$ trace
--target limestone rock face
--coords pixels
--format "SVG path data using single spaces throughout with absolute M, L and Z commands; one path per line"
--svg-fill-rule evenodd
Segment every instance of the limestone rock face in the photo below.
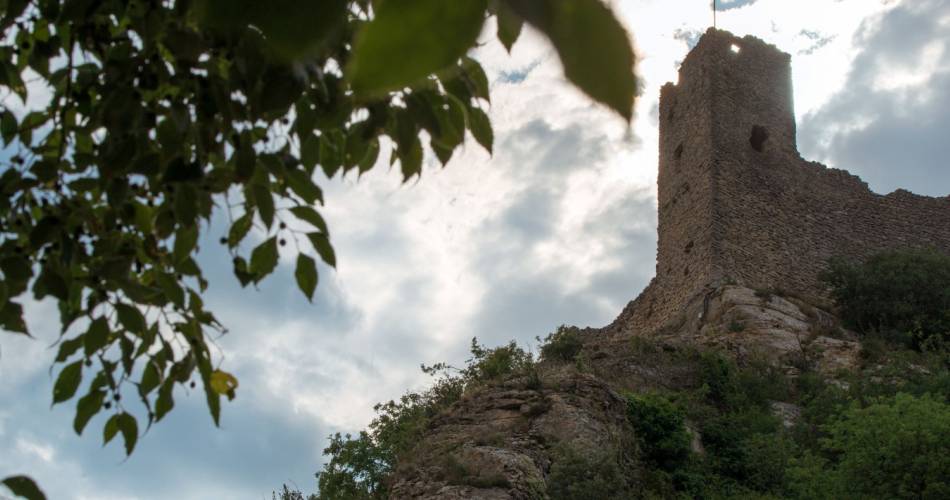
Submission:
M 533 388 L 530 381 L 517 379 L 484 388 L 468 396 L 432 422 L 431 431 L 417 448 L 418 452 L 410 462 L 400 464 L 391 487 L 391 498 L 452 499 L 527 499 L 547 498 L 545 481 L 552 461 L 552 453 L 562 445 L 584 453 L 597 453 L 616 448 L 632 434 L 625 416 L 625 401 L 606 384 L 590 375 L 568 370 L 555 371 L 544 374 L 543 387 Z
M 732 353 L 739 360 L 754 356 L 785 366 L 789 370 L 815 369 L 827 375 L 857 367 L 860 345 L 855 334 L 841 327 L 833 314 L 795 297 L 784 297 L 775 293 L 758 291 L 738 286 L 725 286 L 707 295 L 700 316 L 703 323 L 693 331 L 680 332 L 697 345 L 710 347 Z

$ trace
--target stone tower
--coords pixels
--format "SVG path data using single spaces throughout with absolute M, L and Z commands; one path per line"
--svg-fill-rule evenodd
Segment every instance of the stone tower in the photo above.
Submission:
M 950 254 L 950 197 L 930 198 L 899 190 L 887 195 L 874 194 L 863 181 L 845 171 L 802 160 L 797 150 L 789 55 L 751 36 L 740 38 L 721 30 L 709 29 L 682 63 L 677 84 L 668 83 L 661 88 L 658 193 L 659 226 L 656 277 L 618 319 L 627 329 L 652 330 L 674 320 L 684 307 L 728 281 L 754 288 L 778 288 L 804 295 L 821 296 L 826 293 L 817 277 L 831 256 L 859 258 L 889 248 L 916 246 L 935 247 Z

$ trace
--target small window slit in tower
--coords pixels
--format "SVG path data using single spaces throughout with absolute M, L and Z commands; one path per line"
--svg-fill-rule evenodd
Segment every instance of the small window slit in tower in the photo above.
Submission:
M 675 150 L 674 153 L 674 159 L 678 161 L 682 157 L 683 151 L 683 144 L 679 144 Z

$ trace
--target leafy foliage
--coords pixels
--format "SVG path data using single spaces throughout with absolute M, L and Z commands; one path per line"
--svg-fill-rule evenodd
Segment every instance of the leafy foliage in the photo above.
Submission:
M 285 483 L 279 492 L 272 492 L 272 500 L 316 500 L 316 495 L 305 496 L 301 491 L 289 489 Z
M 618 500 L 632 498 L 633 492 L 629 487 L 623 470 L 618 463 L 613 452 L 600 450 L 596 452 L 579 450 L 568 446 L 560 445 L 554 452 L 554 457 L 547 480 L 547 493 L 550 498 L 562 500 Z
M 634 97 L 633 52 L 626 32 L 600 0 L 589 0 L 570 7 L 559 1 L 328 0 L 320 2 L 229 0 L 152 1 L 12 0 L 0 4 L 0 138 L 4 159 L 0 164 L 0 326 L 7 332 L 30 335 L 23 317 L 23 300 L 55 299 L 62 323 L 55 364 L 62 364 L 52 391 L 54 405 L 78 397 L 73 430 L 79 433 L 103 410 L 113 412 L 102 429 L 105 443 L 121 433 L 127 454 L 133 452 L 140 429 L 158 422 L 174 408 L 177 387 L 202 385 L 213 422 L 219 423 L 222 395 L 233 400 L 239 382 L 215 362 L 215 338 L 227 331 L 201 299 L 209 284 L 195 258 L 213 221 L 227 225 L 220 240 L 232 259 L 234 274 L 242 286 L 256 285 L 276 270 L 281 252 L 297 252 L 295 279 L 303 294 L 312 301 L 318 281 L 317 260 L 336 266 L 328 228 L 318 209 L 324 198 L 313 177 L 369 171 L 389 152 L 390 166 L 398 162 L 405 181 L 421 174 L 427 153 L 446 165 L 469 133 L 490 152 L 495 139 L 487 113 L 490 83 L 478 62 L 467 56 L 489 15 L 500 13 L 499 37 L 510 50 L 525 19 L 546 33 L 564 59 L 567 78 L 629 121 Z M 127 403 L 138 399 L 139 411 Z
M 330 457 L 322 471 L 318 473 L 319 499 L 335 499 L 339 498 L 366 499 L 388 498 L 386 479 L 397 462 L 421 441 L 428 424 L 431 419 L 460 399 L 465 392 L 506 376 L 522 374 L 534 368 L 531 355 L 512 342 L 498 348 L 486 348 L 473 339 L 471 346 L 471 357 L 463 369 L 455 369 L 443 363 L 422 367 L 424 372 L 436 378 L 432 387 L 422 392 L 408 392 L 398 400 L 377 404 L 374 409 L 377 415 L 367 429 L 356 436 L 336 434 L 330 436 L 331 443 L 323 452 Z
M 583 348 L 583 342 L 577 328 L 560 325 L 556 331 L 548 335 L 543 341 L 539 337 L 537 340 L 541 342 L 540 351 L 542 359 L 549 360 L 574 361 Z
M 878 254 L 861 263 L 833 258 L 823 278 L 832 289 L 832 294 L 841 309 L 842 318 L 852 327 L 866 333 L 879 332 L 890 338 L 906 341 L 915 348 L 943 348 L 950 344 L 950 256 L 933 250 L 907 249 Z
M 823 427 L 828 436 L 821 441 L 822 453 L 810 453 L 795 461 L 790 473 L 795 479 L 796 489 L 805 494 L 821 491 L 821 496 L 830 498 L 839 495 L 848 497 L 925 498 L 946 498 L 950 492 L 950 404 L 930 395 L 914 396 L 904 393 L 899 393 L 893 396 L 878 399 L 864 407 L 855 402 L 841 414 Z
M 690 436 L 686 430 L 683 412 L 666 398 L 655 394 L 627 396 L 627 415 L 637 430 L 637 435 L 644 458 L 657 466 L 667 470 L 672 470 L 684 464 L 690 454 Z
M 941 352 L 918 352 L 893 346 L 891 356 L 879 360 L 872 373 L 841 374 L 835 382 L 817 373 L 807 373 L 791 379 L 766 364 L 748 361 L 742 366 L 718 354 L 685 352 L 679 355 L 682 364 L 695 372 L 698 378 L 682 387 L 659 394 L 632 395 L 628 400 L 629 417 L 639 444 L 640 476 L 646 496 L 706 498 L 941 498 L 946 495 L 947 437 L 949 366 Z M 800 407 L 801 415 L 787 427 L 781 425 L 770 404 L 774 401 L 787 401 Z M 701 437 L 702 453 L 691 453 L 684 438 L 687 421 Z M 678 450 L 673 461 L 656 460 L 657 451 Z

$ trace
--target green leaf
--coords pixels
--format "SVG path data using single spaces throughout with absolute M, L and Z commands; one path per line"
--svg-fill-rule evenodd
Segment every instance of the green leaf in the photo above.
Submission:
M 423 155 L 422 145 L 417 136 L 415 136 L 406 147 L 400 146 L 399 153 L 399 157 L 401 169 L 403 176 L 403 182 L 407 182 L 411 178 L 416 175 L 421 175 Z
M 415 84 L 430 74 L 451 65 L 469 49 L 473 46 L 484 22 L 487 0 L 448 1 L 444 0 L 393 0 L 380 3 L 374 19 L 365 25 L 358 35 L 354 46 L 352 58 L 346 69 L 346 75 L 355 91 L 362 94 L 377 94 Z
M 210 376 L 210 388 L 216 393 L 222 395 L 227 395 L 231 400 L 233 397 L 233 392 L 238 386 L 238 380 L 232 374 L 219 370 L 214 370 Z
M 287 172 L 287 181 L 290 188 L 307 203 L 311 204 L 318 200 L 323 204 L 323 197 L 320 188 L 314 184 L 309 174 L 300 170 L 292 169 Z
M 275 212 L 274 202 L 270 190 L 266 184 L 258 183 L 253 183 L 252 189 L 256 205 L 257 205 L 259 214 L 266 227 L 269 229 L 273 223 Z
M 91 418 L 101 410 L 106 394 L 104 390 L 92 390 L 78 401 L 73 426 L 77 435 L 81 435 L 85 427 Z
M 3 479 L 2 484 L 8 488 L 15 495 L 31 500 L 46 500 L 46 496 L 39 488 L 37 484 L 30 478 L 22 475 L 10 476 Z
M 311 232 L 306 234 L 307 235 L 315 249 L 325 263 L 333 267 L 336 266 L 335 254 L 328 237 L 325 233 Z
M 257 246 L 252 252 L 249 272 L 254 275 L 254 282 L 257 283 L 272 272 L 276 268 L 278 261 L 277 237 L 272 237 Z
M 22 305 L 11 301 L 7 301 L 0 310 L 0 327 L 7 331 L 19 333 L 29 336 L 28 330 L 23 317 Z
M 84 336 L 84 340 L 85 354 L 88 356 L 106 346 L 110 331 L 107 320 L 101 316 L 93 320 Z
M 295 276 L 298 286 L 311 303 L 318 280 L 318 275 L 314 259 L 302 253 L 298 255 L 296 267 Z
M 629 122 L 632 117 L 633 105 L 636 93 L 636 78 L 634 72 L 634 52 L 627 33 L 610 9 L 600 0 L 580 0 L 562 1 L 540 0 L 506 0 L 506 5 L 542 32 L 550 39 L 558 53 L 567 78 L 593 99 L 608 106 Z
M 483 147 L 491 154 L 493 151 L 493 129 L 489 117 L 482 109 L 473 107 L 468 109 L 468 123 L 469 129 L 476 140 Z
M 115 307 L 119 321 L 125 329 L 132 333 L 139 334 L 143 333 L 147 327 L 145 317 L 138 308 L 124 303 L 118 303 Z
M 200 21 L 207 26 L 217 30 L 234 31 L 242 28 L 247 24 L 252 24 L 262 32 L 271 48 L 282 58 L 288 60 L 296 59 L 315 53 L 345 22 L 346 8 L 349 1 L 343 0 L 300 1 L 296 0 L 273 0 L 269 2 L 261 2 L 257 0 L 200 0 L 196 2 Z
M 312 170 L 320 160 L 320 138 L 311 132 L 307 131 L 300 139 L 300 158 L 301 162 L 308 171 L 312 171 Z
M 482 67 L 478 62 L 471 58 L 466 56 L 462 62 L 462 70 L 474 96 L 484 99 L 490 102 L 489 81 Z
M 230 248 L 234 248 L 236 246 L 242 241 L 249 231 L 252 225 L 252 219 L 250 215 L 246 213 L 233 222 L 229 230 L 227 241 Z
M 80 384 L 82 376 L 82 361 L 80 360 L 66 366 L 60 373 L 54 386 L 53 393 L 53 405 L 67 400 L 74 395 Z
M 32 265 L 26 258 L 15 256 L 8 256 L 0 260 L 0 269 L 3 273 L 8 287 L 8 295 L 14 297 L 18 295 L 26 289 L 28 282 L 32 276 Z
M 291 213 L 296 217 L 310 224 L 324 233 L 328 235 L 328 227 L 322 216 L 313 208 L 309 206 L 295 206 L 290 209 Z
M 233 259 L 233 265 L 235 277 L 238 279 L 242 287 L 245 287 L 248 283 L 252 282 L 254 278 L 253 274 L 248 271 L 248 266 L 246 260 L 242 257 L 238 256 Z
M 173 392 L 174 386 L 174 379 L 169 379 L 164 382 L 159 391 L 158 397 L 155 404 L 155 422 L 161 420 L 174 406 Z
M 185 261 L 196 247 L 199 235 L 198 224 L 180 227 L 176 234 L 173 250 L 173 259 L 176 264 Z
M 176 187 L 174 194 L 174 215 L 179 224 L 185 226 L 190 226 L 195 225 L 195 220 L 197 216 L 197 193 L 192 185 L 184 183 L 179 183 Z
M 161 373 L 156 362 L 154 360 L 150 360 L 145 366 L 143 370 L 142 377 L 138 386 L 139 394 L 144 397 L 157 387 L 159 385 L 161 377 Z
M 523 19 L 515 13 L 504 3 L 499 3 L 497 9 L 496 15 L 497 25 L 497 36 L 500 42 L 505 46 L 506 50 L 510 53 L 513 46 L 519 37 L 523 26 Z
M 103 446 L 109 443 L 115 436 L 119 430 L 118 424 L 119 418 L 119 413 L 112 415 L 107 421 L 103 428 Z
M 55 361 L 59 363 L 63 362 L 84 345 L 84 336 L 82 334 L 74 338 L 62 341 L 57 355 Z
M 124 439 L 126 452 L 127 456 L 131 454 L 136 444 L 138 436 L 138 430 L 136 418 L 128 413 L 123 412 L 118 415 L 117 427 L 122 434 Z
M 360 175 L 369 170 L 374 166 L 378 158 L 380 151 L 379 140 L 375 137 L 368 145 L 366 154 L 364 156 L 358 163 L 358 171 Z
M 320 136 L 320 149 L 319 154 L 321 167 L 328 178 L 332 178 L 342 165 L 344 158 L 344 153 L 346 139 L 340 130 L 332 130 Z
M 15 138 L 18 130 L 18 124 L 14 114 L 8 110 L 4 110 L 0 119 L 0 135 L 2 138 L 4 145 L 10 145 L 12 140 Z
M 156 282 L 161 289 L 167 300 L 171 302 L 175 305 L 182 308 L 184 307 L 185 295 L 183 290 L 173 275 L 166 273 L 157 273 L 155 277 Z
M 239 180 L 245 181 L 251 178 L 254 173 L 256 165 L 256 154 L 252 146 L 249 138 L 242 137 L 241 142 L 234 155 L 235 169 Z

